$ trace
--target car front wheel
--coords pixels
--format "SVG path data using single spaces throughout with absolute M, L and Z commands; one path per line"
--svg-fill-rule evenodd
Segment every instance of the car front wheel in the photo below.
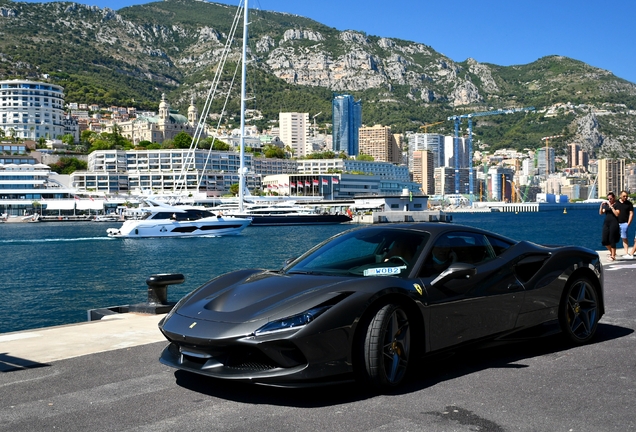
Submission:
M 411 352 L 411 331 L 407 314 L 399 305 L 389 304 L 380 309 L 369 323 L 364 344 L 364 357 L 367 376 L 373 385 L 380 388 L 393 387 L 399 385 L 407 374 Z
M 587 278 L 581 278 L 576 280 L 565 289 L 561 302 L 559 313 L 559 319 L 562 331 L 570 341 L 576 344 L 584 344 L 591 340 L 596 332 L 599 318 L 599 309 L 598 298 L 595 287 Z

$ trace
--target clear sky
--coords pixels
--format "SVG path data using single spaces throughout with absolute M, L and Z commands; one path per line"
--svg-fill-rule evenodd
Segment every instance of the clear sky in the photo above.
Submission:
M 455 61 L 463 61 L 470 57 L 478 61 L 505 66 L 530 63 L 546 55 L 563 55 L 612 72 L 619 77 L 636 83 L 636 0 L 484 0 L 479 2 L 462 0 L 448 1 L 426 0 L 249 0 L 249 8 L 297 14 L 337 29 L 363 31 L 370 35 L 393 37 L 426 44 Z M 118 9 L 135 4 L 150 3 L 142 0 L 79 0 L 78 3 Z M 237 5 L 239 0 L 218 0 L 217 3 Z

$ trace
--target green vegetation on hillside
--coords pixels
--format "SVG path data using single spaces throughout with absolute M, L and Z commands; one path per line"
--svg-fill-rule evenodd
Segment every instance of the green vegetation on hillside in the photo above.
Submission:
M 316 119 L 321 132 L 328 132 L 331 121 L 331 103 L 335 90 L 306 81 L 299 85 L 276 77 L 270 64 L 277 61 L 308 68 L 310 58 L 331 68 L 342 67 L 338 61 L 346 56 L 348 65 L 359 61 L 360 73 L 375 73 L 379 83 L 370 89 L 362 79 L 351 85 L 353 91 L 338 90 L 362 100 L 363 124 L 391 126 L 393 132 L 418 131 L 421 125 L 443 121 L 428 131 L 452 135 L 455 129 L 448 116 L 513 107 L 537 107 L 536 113 L 483 117 L 474 120 L 474 139 L 494 149 L 509 147 L 521 149 L 541 147 L 542 136 L 561 134 L 572 140 L 577 120 L 594 109 L 605 110 L 598 122 L 605 142 L 616 142 L 627 148 L 636 142 L 636 122 L 629 110 L 636 110 L 636 86 L 605 71 L 576 60 L 558 56 L 547 56 L 529 64 L 504 67 L 486 63 L 475 69 L 473 62 L 456 63 L 429 47 L 395 39 L 380 43 L 381 36 L 345 37 L 339 31 L 307 18 L 273 12 L 254 10 L 250 12 L 250 54 L 247 108 L 260 111 L 264 117 L 251 123 L 265 129 L 276 123 L 280 112 L 306 112 L 312 116 L 323 113 Z M 237 7 L 192 0 L 168 0 L 127 7 L 116 12 L 67 2 L 29 3 L 0 0 L 6 11 L 0 19 L 0 79 L 23 78 L 51 81 L 64 87 L 66 101 L 107 106 L 116 105 L 155 110 L 164 92 L 173 107 L 185 113 L 192 94 L 201 110 L 222 46 L 228 38 Z M 236 66 L 241 35 L 239 31 L 234 42 L 234 51 L 223 75 L 220 93 L 226 92 Z M 226 125 L 237 126 L 239 115 L 239 91 L 236 83 L 229 104 Z M 567 103 L 577 106 L 552 117 L 544 117 L 538 110 Z M 284 40 L 289 29 L 310 32 L 316 37 Z M 454 94 L 469 82 L 469 97 L 458 104 Z M 224 97 L 220 96 L 212 105 L 211 113 L 221 113 Z M 611 151 L 617 154 L 626 153 L 623 148 L 614 146 Z M 333 72 L 331 86 L 339 89 L 337 80 Z

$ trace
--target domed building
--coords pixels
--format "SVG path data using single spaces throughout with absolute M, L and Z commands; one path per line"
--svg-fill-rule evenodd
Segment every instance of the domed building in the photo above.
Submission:
M 161 143 L 167 139 L 172 139 L 181 132 L 184 132 L 191 136 L 194 135 L 199 119 L 197 109 L 192 98 L 191 103 L 188 109 L 187 117 L 170 108 L 169 104 L 165 97 L 162 93 L 162 99 L 159 105 L 158 115 L 154 116 L 148 116 L 140 115 L 136 118 L 130 121 L 116 123 L 121 135 L 127 138 L 135 145 L 142 141 L 148 141 L 156 143 Z M 200 137 L 206 137 L 205 130 Z M 112 125 L 109 129 L 112 131 Z

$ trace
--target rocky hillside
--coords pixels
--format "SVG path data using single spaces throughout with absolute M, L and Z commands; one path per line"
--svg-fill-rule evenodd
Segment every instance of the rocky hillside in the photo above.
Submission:
M 492 149 L 507 146 L 532 149 L 541 146 L 541 137 L 560 134 L 566 135 L 559 146 L 576 141 L 597 156 L 621 156 L 636 159 L 636 85 L 576 60 L 557 56 L 544 57 L 530 64 L 506 67 L 479 63 L 472 59 L 457 63 L 427 45 L 352 31 L 338 31 L 307 18 L 274 12 L 251 11 L 248 88 L 252 97 L 248 108 L 262 112 L 263 119 L 254 121 L 263 127 L 278 117 L 278 111 L 323 112 L 317 119 L 323 125 L 330 122 L 332 93 L 350 93 L 363 101 L 363 123 L 389 125 L 399 132 L 418 129 L 420 125 L 442 121 L 451 115 L 513 107 L 536 107 L 535 113 L 484 117 L 475 120 L 475 137 Z M 228 40 L 236 11 L 234 7 L 191 0 L 170 0 L 125 8 L 117 11 L 64 2 L 35 4 L 0 0 L 0 79 L 48 77 L 66 88 L 67 101 L 155 108 L 163 91 L 175 107 L 185 109 L 192 95 L 202 105 L 223 48 Z M 239 58 L 241 29 L 233 43 L 233 61 L 224 72 L 226 87 L 230 81 Z M 428 130 L 452 134 L 453 123 L 446 122 Z M 235 97 L 227 110 L 236 115 L 238 102 Z M 221 110 L 219 101 L 212 109 Z

